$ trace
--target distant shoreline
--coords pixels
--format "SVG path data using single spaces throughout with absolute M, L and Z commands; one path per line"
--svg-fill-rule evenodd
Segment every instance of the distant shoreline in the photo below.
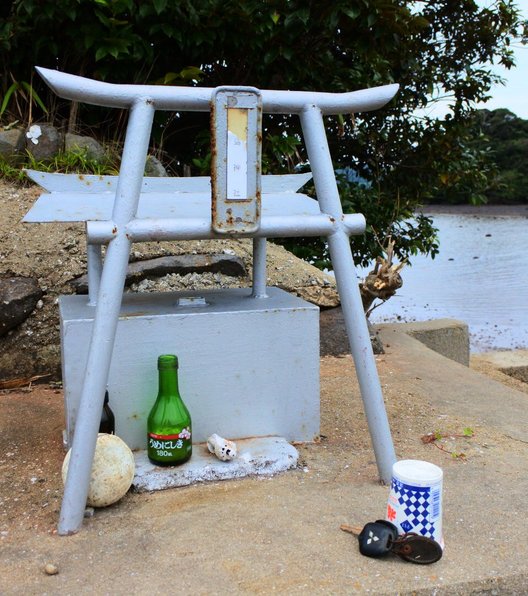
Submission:
M 440 204 L 436 205 L 425 205 L 419 211 L 426 215 L 444 214 L 453 215 L 465 215 L 491 217 L 524 217 L 528 218 L 528 204 L 504 205 L 488 204 L 477 206 L 466 204 L 453 205 Z

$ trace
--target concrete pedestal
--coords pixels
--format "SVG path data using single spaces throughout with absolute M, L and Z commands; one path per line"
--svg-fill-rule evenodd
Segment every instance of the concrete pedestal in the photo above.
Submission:
M 209 452 L 205 444 L 193 444 L 193 454 L 189 461 L 181 465 L 173 467 L 159 467 L 152 464 L 148 459 L 146 451 L 135 451 L 135 473 L 133 485 L 136 492 L 148 492 L 190 485 L 200 482 L 208 482 L 242 478 L 248 476 L 272 476 L 276 474 L 296 467 L 299 455 L 296 449 L 282 437 L 264 437 L 237 441 L 237 458 L 226 462 L 219 460 Z
M 216 291 L 175 293 L 124 294 L 108 383 L 110 403 L 116 419 L 116 433 L 133 449 L 144 449 L 146 442 L 146 420 L 157 395 L 157 356 L 164 353 L 173 353 L 179 356 L 180 392 L 191 414 L 193 425 L 193 442 L 205 441 L 213 432 L 230 439 L 275 435 L 290 440 L 312 440 L 319 432 L 319 308 L 276 288 L 268 288 L 269 298 L 250 298 L 251 289 L 232 289 Z M 94 315 L 95 307 L 87 305 L 87 296 L 61 296 L 60 301 L 61 343 L 66 420 L 66 440 L 71 445 Z

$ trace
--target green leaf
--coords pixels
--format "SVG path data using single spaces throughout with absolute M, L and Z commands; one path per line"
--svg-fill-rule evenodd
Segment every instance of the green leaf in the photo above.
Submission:
M 413 24 L 418 28 L 424 29 L 429 27 L 431 24 L 429 20 L 422 16 L 416 16 L 413 20 Z
M 162 32 L 170 39 L 174 38 L 175 34 L 177 31 L 173 26 L 168 23 L 161 23 L 160 27 Z
M 2 103 L 0 107 L 0 116 L 2 116 L 7 107 L 8 104 L 11 97 L 19 87 L 19 84 L 15 81 L 8 89 L 3 99 Z
M 188 66 L 181 70 L 179 74 L 180 74 L 181 79 L 185 81 L 198 80 L 203 76 L 203 72 L 200 68 L 193 66 Z
M 360 14 L 360 10 L 357 8 L 341 8 L 342 12 L 350 18 L 352 19 L 356 19 Z
M 77 14 L 75 7 L 71 6 L 73 7 L 68 7 L 64 9 L 64 12 L 68 17 L 71 21 L 75 21 Z
M 277 25 L 280 19 L 280 15 L 278 12 L 274 11 L 270 16 L 274 24 Z
M 158 15 L 162 13 L 165 9 L 167 6 L 167 0 L 153 0 L 154 9 Z
M 21 84 L 28 92 L 32 98 L 32 99 L 42 110 L 45 114 L 48 114 L 48 111 L 43 102 L 33 87 L 26 82 L 21 82 Z
M 175 81 L 180 79 L 180 77 L 179 73 L 171 72 L 165 74 L 163 78 L 160 80 L 161 84 L 169 85 Z
M 109 52 L 108 51 L 106 48 L 101 46 L 101 47 L 98 48 L 95 55 L 95 60 L 98 61 L 107 56 Z
M 101 23 L 103 25 L 108 28 L 110 27 L 110 18 L 106 15 L 100 10 L 94 10 L 94 14 Z
M 308 22 L 310 17 L 310 9 L 306 7 L 302 9 L 297 12 L 297 17 L 305 26 Z
M 151 15 L 152 13 L 152 8 L 150 4 L 148 3 L 141 3 L 138 10 L 139 17 L 143 19 L 144 18 Z
M 113 17 L 112 17 L 108 20 L 111 25 L 116 26 L 124 26 L 129 24 L 129 21 L 120 19 L 117 19 Z
M 463 429 L 463 435 L 467 437 L 472 437 L 474 434 L 474 430 L 469 427 L 467 427 Z

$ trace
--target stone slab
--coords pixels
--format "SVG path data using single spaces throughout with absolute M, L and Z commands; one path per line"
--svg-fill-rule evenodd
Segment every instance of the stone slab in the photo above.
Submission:
M 418 322 L 391 324 L 384 324 L 376 325 L 376 329 L 385 329 L 398 328 L 416 339 L 425 345 L 430 349 L 447 358 L 469 367 L 470 348 L 468 324 L 454 319 L 434 319 L 436 320 Z
M 242 478 L 248 476 L 270 476 L 296 467 L 298 459 L 298 451 L 282 437 L 261 437 L 236 441 L 237 449 L 237 457 L 230 461 L 224 462 L 218 459 L 208 451 L 206 444 L 193 444 L 193 454 L 190 460 L 184 464 L 174 467 L 161 467 L 153 465 L 148 459 L 146 451 L 135 451 L 136 469 L 133 485 L 137 492 L 147 492 L 185 486 L 202 482 Z
M 137 283 L 147 278 L 156 278 L 175 273 L 182 275 L 190 273 L 219 273 L 235 277 L 241 277 L 246 275 L 246 269 L 243 259 L 235 255 L 215 254 L 184 254 L 173 256 L 167 256 L 133 262 L 128 265 L 125 285 L 129 286 L 133 283 Z M 76 279 L 72 280 L 71 285 L 75 290 L 77 294 L 88 294 L 88 276 L 86 274 Z

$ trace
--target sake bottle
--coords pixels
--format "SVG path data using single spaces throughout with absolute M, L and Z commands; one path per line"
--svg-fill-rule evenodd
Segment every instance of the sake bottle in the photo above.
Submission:
M 109 394 L 106 390 L 104 397 L 104 403 L 100 421 L 99 433 L 115 434 L 115 418 L 113 412 L 110 407 L 109 402 Z
M 157 398 L 150 412 L 147 423 L 148 443 L 148 457 L 151 462 L 160 466 L 171 466 L 185 463 L 192 455 L 192 428 L 190 414 L 180 395 L 178 387 L 178 358 L 174 355 L 160 355 L 158 359 L 159 385 Z

